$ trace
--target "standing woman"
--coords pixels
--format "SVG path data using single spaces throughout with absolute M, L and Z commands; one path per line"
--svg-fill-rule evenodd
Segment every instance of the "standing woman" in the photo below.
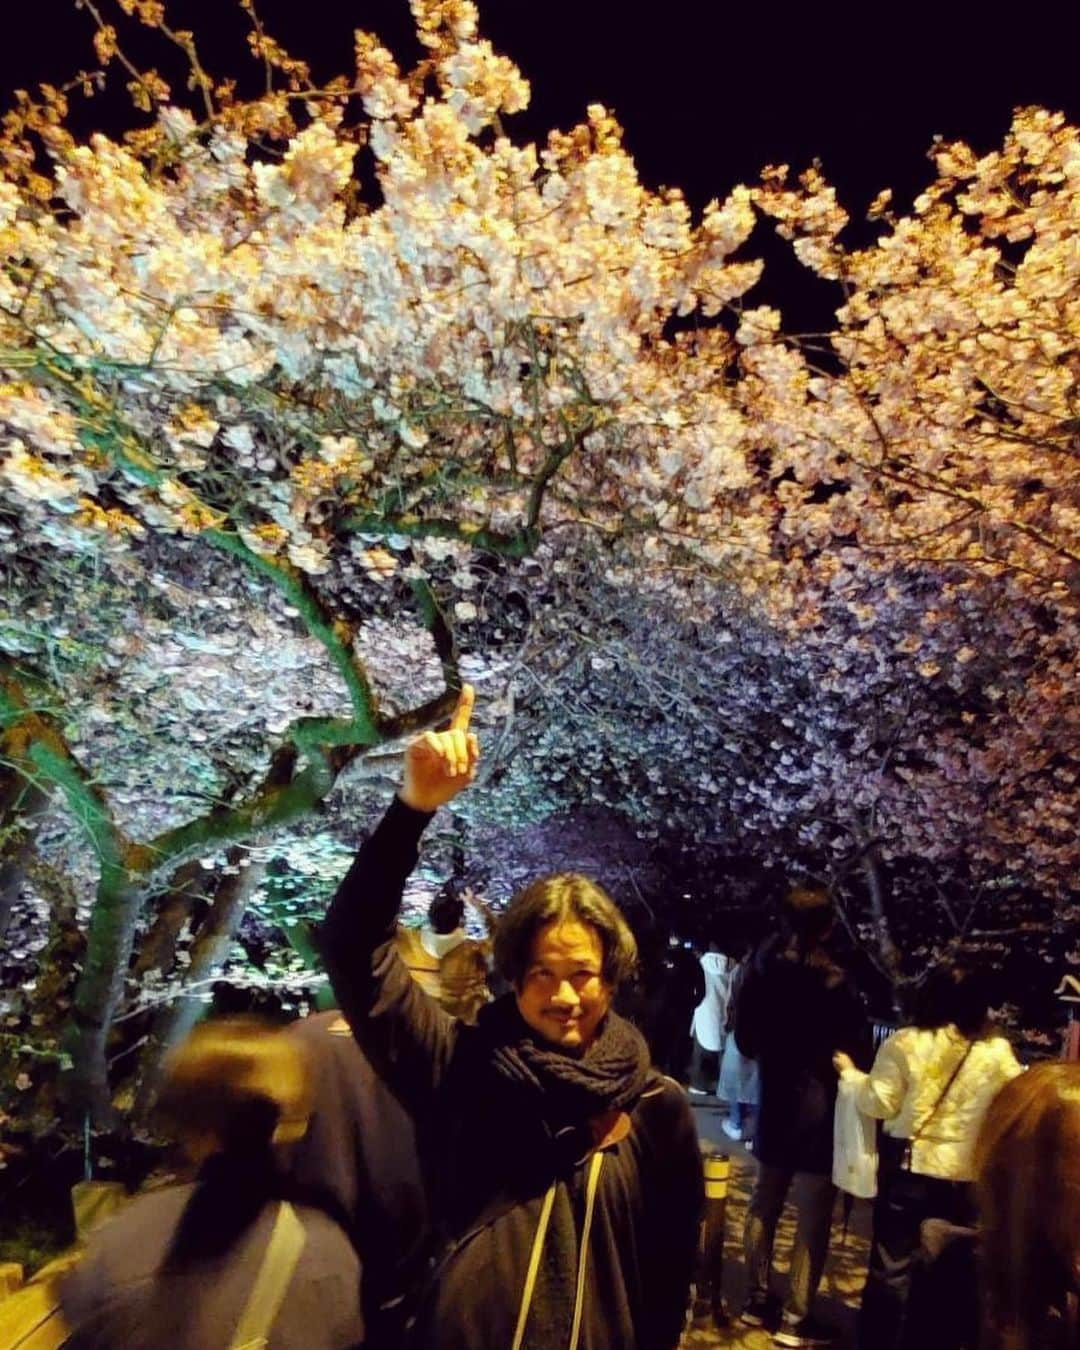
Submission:
M 745 953 L 731 974 L 726 1011 L 724 1039 L 716 1097 L 727 1104 L 727 1115 L 721 1126 L 725 1134 L 734 1141 L 747 1140 L 747 1148 L 752 1148 L 752 1132 L 748 1120 L 760 1104 L 760 1075 L 757 1061 L 744 1055 L 737 1046 L 734 1033 L 735 1020 L 739 996 L 749 971 L 753 956 L 753 949 Z
M 1001 1088 L 1022 1071 L 1007 1040 L 989 1023 L 987 986 L 983 978 L 958 963 L 938 967 L 924 983 L 913 1025 L 901 1029 L 883 1043 L 868 1075 L 859 1071 L 846 1054 L 836 1053 L 834 1063 L 843 1080 L 858 1083 L 856 1101 L 863 1114 L 884 1120 L 869 1269 L 858 1324 L 859 1350 L 900 1350 L 910 1344 L 907 1330 L 910 1287 L 923 1221 L 933 1218 L 964 1226 L 973 1220 L 974 1145 L 986 1111 Z
M 1080 1337 L 1080 1063 L 1047 1063 L 1037 1065 L 1003 1089 L 988 1111 L 975 1150 L 982 1256 L 982 1297 L 985 1350 L 1078 1350 Z

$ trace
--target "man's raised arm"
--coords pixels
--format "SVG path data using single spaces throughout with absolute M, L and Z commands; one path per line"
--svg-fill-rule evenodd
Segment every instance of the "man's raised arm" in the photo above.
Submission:
M 451 800 L 474 779 L 479 756 L 477 737 L 468 729 L 475 697 L 472 687 L 464 685 L 447 731 L 423 733 L 407 746 L 402 786 L 384 817 L 361 848 L 333 900 L 321 930 L 320 944 L 334 991 L 359 1043 L 388 1081 L 414 1106 L 439 1080 L 454 1039 L 452 1019 L 414 983 L 396 952 L 394 935 L 406 880 L 417 863 L 419 838 L 437 808 Z

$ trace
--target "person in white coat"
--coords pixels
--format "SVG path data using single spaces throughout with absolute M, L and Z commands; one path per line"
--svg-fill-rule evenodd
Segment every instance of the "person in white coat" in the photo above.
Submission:
M 974 1147 L 987 1110 L 1002 1087 L 1023 1071 L 1010 1045 L 988 1019 L 989 1000 L 985 978 L 960 964 L 943 964 L 924 983 L 914 1021 L 884 1041 L 868 1074 L 861 1073 L 845 1053 L 835 1054 L 834 1063 L 843 1080 L 857 1084 L 856 1101 L 860 1111 L 885 1123 L 879 1146 L 879 1173 L 869 1268 L 858 1325 L 859 1350 L 908 1350 L 914 1340 L 908 1321 L 910 1291 L 923 1221 L 934 1218 L 964 1227 L 975 1218 L 970 1184 L 975 1179 Z
M 731 976 L 734 964 L 729 957 L 720 952 L 715 942 L 710 942 L 709 948 L 700 959 L 705 981 L 705 995 L 695 1009 L 691 1024 L 692 1048 L 689 1091 L 694 1096 L 708 1095 L 714 1092 L 719 1072 L 719 1062 L 726 1034 L 725 1029 Z

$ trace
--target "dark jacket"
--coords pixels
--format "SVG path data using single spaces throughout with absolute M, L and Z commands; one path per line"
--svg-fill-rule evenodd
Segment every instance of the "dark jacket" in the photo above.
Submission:
M 92 1234 L 85 1257 L 63 1279 L 60 1292 L 65 1323 L 74 1330 L 65 1344 L 76 1350 L 219 1350 L 229 1345 L 258 1274 L 278 1209 L 269 1201 L 226 1251 L 171 1269 L 162 1269 L 195 1186 L 182 1185 L 140 1195 Z M 360 1265 L 343 1229 L 319 1209 L 296 1207 L 307 1237 L 268 1339 L 268 1350 L 344 1350 L 361 1344 L 365 1333 L 360 1308 Z
M 829 954 L 819 949 L 806 958 L 781 937 L 768 940 L 755 954 L 737 998 L 734 1032 L 738 1050 L 760 1063 L 761 1101 L 755 1152 L 763 1164 L 818 1174 L 832 1174 L 833 1126 L 838 1077 L 831 1061 L 834 1051 L 845 1051 L 862 1067 L 869 1066 L 870 1032 L 862 1002 L 850 976 Z
M 507 1350 L 513 1338 L 545 1194 L 553 1187 L 548 1238 L 540 1252 L 536 1290 L 523 1344 L 536 1350 L 557 1350 L 568 1343 L 575 1293 L 584 1269 L 580 1350 L 668 1350 L 679 1342 L 694 1255 L 702 1191 L 700 1157 L 693 1120 L 682 1088 L 652 1072 L 637 1103 L 628 1109 L 630 1129 L 626 1137 L 604 1148 L 588 1244 L 579 1251 L 586 1211 L 585 1176 L 591 1161 L 561 1149 L 534 1107 L 507 1093 L 496 1070 L 488 1028 L 496 1019 L 483 1014 L 475 1027 L 454 1021 L 410 979 L 395 948 L 395 921 L 405 881 L 416 862 L 419 837 L 429 818 L 396 801 L 362 849 L 335 898 L 322 931 L 324 956 L 339 1000 L 361 1045 L 414 1115 L 423 1162 L 443 1247 L 438 1277 L 418 1314 L 418 1343 L 448 1350 Z
M 401 1298 L 413 1282 L 426 1252 L 428 1217 L 412 1119 L 360 1050 L 343 1015 L 335 1010 L 299 1019 L 288 1030 L 304 1044 L 312 1076 L 312 1115 L 306 1135 L 290 1148 L 285 1164 L 290 1175 L 306 1192 L 325 1195 L 330 1209 L 341 1214 L 363 1264 L 364 1315 L 375 1340 L 381 1309 Z

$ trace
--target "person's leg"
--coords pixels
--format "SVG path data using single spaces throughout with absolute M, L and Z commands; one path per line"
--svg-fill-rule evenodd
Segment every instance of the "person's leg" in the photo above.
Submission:
M 857 1343 L 861 1350 L 894 1350 L 902 1344 L 913 1265 L 921 1240 L 921 1223 L 930 1216 L 927 1197 L 926 1179 L 910 1172 L 887 1169 L 879 1178 L 879 1194 L 875 1202 L 869 1266 L 858 1319 Z
M 695 1035 L 692 1042 L 690 1065 L 690 1078 L 689 1087 L 692 1094 L 699 1095 L 705 1095 L 710 1091 L 705 1072 L 706 1051 Z
M 748 1304 L 752 1305 L 767 1298 L 776 1228 L 793 1175 L 786 1169 L 760 1164 L 749 1204 L 744 1231 L 744 1251 L 748 1282 Z
M 793 1322 L 808 1317 L 819 1285 L 828 1251 L 835 1192 L 830 1176 L 799 1172 L 794 1178 L 794 1197 L 797 1209 L 797 1224 L 792 1254 L 789 1290 L 784 1306 L 785 1317 Z

